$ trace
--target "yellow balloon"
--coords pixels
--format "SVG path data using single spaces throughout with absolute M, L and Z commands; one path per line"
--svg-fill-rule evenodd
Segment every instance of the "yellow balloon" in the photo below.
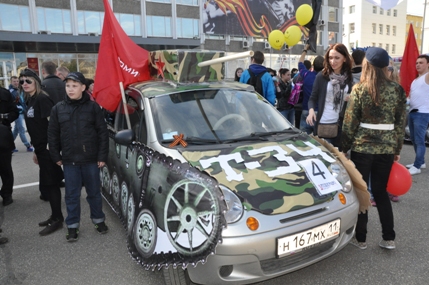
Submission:
M 274 30 L 269 34 L 268 41 L 269 43 L 273 49 L 280 50 L 284 44 L 285 43 L 285 39 L 283 34 L 282 31 L 278 30 Z
M 301 39 L 301 30 L 298 26 L 294 25 L 287 28 L 284 34 L 284 38 L 286 43 L 289 47 L 291 47 L 297 44 Z
M 311 20 L 313 16 L 313 10 L 311 6 L 307 4 L 302 4 L 304 5 L 299 6 L 297 10 L 296 11 L 296 19 L 299 24 L 299 25 L 303 26 L 309 23 Z

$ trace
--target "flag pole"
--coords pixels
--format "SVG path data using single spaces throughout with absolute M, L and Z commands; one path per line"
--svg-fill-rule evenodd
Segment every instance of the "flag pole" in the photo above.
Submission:
M 131 129 L 131 127 L 129 115 L 126 101 L 124 89 L 123 84 L 123 82 L 119 82 L 122 98 L 124 109 L 126 119 L 127 123 L 128 129 Z

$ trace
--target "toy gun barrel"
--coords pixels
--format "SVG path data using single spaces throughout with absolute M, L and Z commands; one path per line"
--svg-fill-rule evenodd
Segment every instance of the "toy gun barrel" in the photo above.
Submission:
M 249 51 L 245 52 L 239 53 L 236 54 L 222 57 L 198 63 L 198 66 L 201 67 L 208 66 L 214 64 L 221 63 L 232 60 L 239 59 L 239 58 L 252 57 L 254 53 L 253 51 Z

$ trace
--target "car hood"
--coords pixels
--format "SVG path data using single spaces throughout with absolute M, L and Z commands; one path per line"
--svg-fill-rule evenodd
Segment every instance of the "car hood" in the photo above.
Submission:
M 309 172 L 309 168 L 304 168 L 301 164 L 310 159 L 320 162 L 331 172 L 331 163 L 336 161 L 335 157 L 324 147 L 315 140 L 309 137 L 305 140 L 292 139 L 283 141 L 245 144 L 237 147 L 233 146 L 216 150 L 194 151 L 185 149 L 181 152 L 184 158 L 192 165 L 208 173 L 217 180 L 219 184 L 223 185 L 234 191 L 241 198 L 246 209 L 252 209 L 265 214 L 278 214 L 300 209 L 332 200 L 338 190 L 322 195 L 317 190 Z

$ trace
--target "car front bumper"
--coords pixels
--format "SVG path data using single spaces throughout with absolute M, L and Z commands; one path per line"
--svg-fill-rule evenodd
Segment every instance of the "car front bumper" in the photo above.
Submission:
M 276 229 L 247 235 L 223 237 L 222 243 L 216 247 L 216 254 L 209 256 L 205 264 L 199 264 L 195 267 L 188 266 L 188 273 L 191 280 L 199 284 L 248 284 L 269 279 L 295 271 L 319 261 L 337 252 L 349 243 L 354 234 L 359 205 L 358 201 L 354 197 L 349 205 L 340 207 L 338 201 L 332 201 L 333 205 L 323 207 L 324 212 L 320 214 L 286 222 Z M 276 258 L 276 238 L 307 230 L 334 220 L 341 218 L 341 228 L 339 236 L 334 239 L 294 254 L 280 258 Z M 250 212 L 253 217 L 258 217 L 259 213 Z M 227 234 L 229 229 L 225 230 Z

